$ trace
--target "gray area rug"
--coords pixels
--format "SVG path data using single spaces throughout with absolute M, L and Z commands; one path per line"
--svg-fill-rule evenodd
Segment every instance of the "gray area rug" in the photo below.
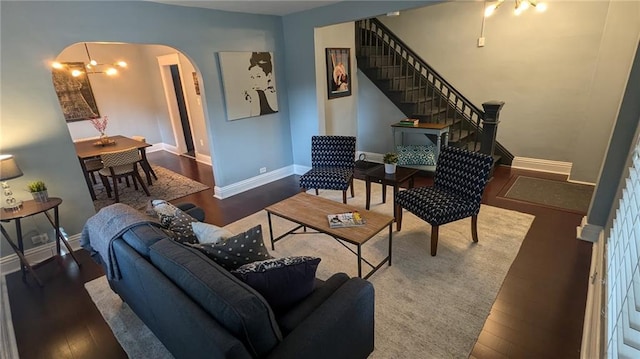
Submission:
M 594 186 L 553 180 L 536 178 L 524 176 L 519 176 L 506 193 L 504 197 L 568 210 L 583 213 L 587 213 L 591 200 L 594 189 Z
M 467 358 L 482 328 L 503 281 L 533 220 L 533 215 L 483 205 L 478 220 L 479 243 L 474 244 L 471 239 L 470 218 L 441 226 L 437 257 L 429 256 L 430 225 L 405 211 L 402 231 L 393 233 L 393 265 L 383 267 L 370 278 L 376 292 L 375 349 L 370 358 Z M 322 258 L 316 275 L 323 280 L 337 272 L 345 272 L 352 276 L 357 274 L 356 257 L 329 236 L 317 234 L 307 234 L 300 236 L 290 236 L 277 243 L 273 256 L 309 255 Z M 140 350 L 126 347 L 131 346 L 146 348 L 161 346 L 155 337 L 135 334 L 139 329 L 132 329 L 125 325 L 116 326 L 111 323 L 120 316 L 134 315 L 109 288 L 104 278 L 98 278 L 95 282 L 106 288 L 104 295 L 116 298 L 96 304 L 127 352 Z M 363 256 L 372 262 L 379 262 L 386 254 L 388 249 L 387 230 L 363 245 Z M 259 223 L 264 227 L 265 243 L 269 244 L 267 215 L 264 210 L 224 227 L 237 234 Z M 386 204 L 382 204 L 380 186 L 373 185 L 371 210 L 392 214 L 391 192 Z M 364 182 L 355 180 L 356 198 L 348 198 L 349 205 L 364 208 Z M 291 222 L 273 216 L 274 235 L 281 234 L 294 226 Z M 321 196 L 341 202 L 341 191 L 320 191 Z M 85 285 L 93 298 L 93 281 Z M 123 335 L 130 339 L 121 339 Z
M 150 199 L 163 199 L 168 201 L 208 189 L 208 186 L 162 167 L 151 165 L 159 180 L 153 180 L 153 184 L 148 187 L 151 196 L 147 197 L 142 188 L 135 190 L 132 183 L 129 188 L 124 181 L 118 184 L 120 198 L 120 202 L 131 206 L 138 209 L 144 208 Z M 108 198 L 106 191 L 98 176 L 97 180 L 98 184 L 93 186 L 97 197 L 94 204 L 96 211 L 104 207 L 115 203 L 115 197 Z M 146 181 L 143 170 L 138 170 L 146 185 Z

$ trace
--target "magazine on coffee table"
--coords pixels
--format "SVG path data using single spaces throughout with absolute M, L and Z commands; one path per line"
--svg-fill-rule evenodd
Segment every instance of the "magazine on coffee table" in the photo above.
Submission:
M 366 221 L 362 218 L 359 212 L 355 211 L 350 212 L 335 214 L 331 214 L 327 216 L 330 228 L 339 228 L 346 227 L 361 226 L 365 225 Z

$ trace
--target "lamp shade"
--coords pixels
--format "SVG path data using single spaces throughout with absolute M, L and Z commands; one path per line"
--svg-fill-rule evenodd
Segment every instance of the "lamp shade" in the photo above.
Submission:
M 0 181 L 8 180 L 22 176 L 23 174 L 17 163 L 12 155 L 0 155 Z

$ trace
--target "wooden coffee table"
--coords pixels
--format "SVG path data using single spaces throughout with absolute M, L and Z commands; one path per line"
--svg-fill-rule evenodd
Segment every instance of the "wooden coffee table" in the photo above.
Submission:
M 365 176 L 366 188 L 366 209 L 370 210 L 371 187 L 371 183 L 373 182 L 382 184 L 382 203 L 386 203 L 386 186 L 389 185 L 393 186 L 393 198 L 395 201 L 395 196 L 397 195 L 400 185 L 408 181 L 408 188 L 413 188 L 414 184 L 414 176 L 418 173 L 418 169 L 397 166 L 395 174 L 389 174 L 385 173 L 384 165 L 381 165 L 366 172 Z M 394 203 L 394 217 L 397 218 L 396 207 Z
M 307 227 L 319 232 L 331 236 L 357 256 L 358 260 L 358 276 L 362 278 L 362 261 L 373 269 L 363 277 L 367 279 L 385 263 L 391 266 L 392 248 L 392 229 L 393 217 L 361 209 L 316 196 L 305 193 L 300 193 L 266 208 L 268 215 L 270 237 L 272 250 L 275 250 L 275 242 L 276 242 L 291 234 L 299 234 L 298 230 L 302 228 L 305 233 Z M 388 233 L 389 247 L 388 256 L 375 266 L 362 257 L 361 246 L 381 231 L 388 226 Z M 357 210 L 367 222 L 363 226 L 340 228 L 330 228 L 326 217 L 331 214 L 350 212 Z M 274 239 L 271 217 L 272 214 L 298 224 L 298 226 Z M 357 246 L 357 251 L 355 251 L 343 242 L 349 243 Z

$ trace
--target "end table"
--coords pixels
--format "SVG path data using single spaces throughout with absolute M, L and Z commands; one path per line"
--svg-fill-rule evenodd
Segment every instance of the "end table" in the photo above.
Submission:
M 33 200 L 24 201 L 21 208 L 16 211 L 6 210 L 0 209 L 0 222 L 15 222 L 17 240 L 17 244 L 13 241 L 1 223 L 0 224 L 0 229 L 4 237 L 20 259 L 23 278 L 26 282 L 26 269 L 30 272 L 38 284 L 42 287 L 42 282 L 24 256 L 24 250 L 21 223 L 21 219 L 42 213 L 46 216 L 48 220 L 55 230 L 57 255 L 60 256 L 60 242 L 62 241 L 78 266 L 80 266 L 80 264 L 75 256 L 71 247 L 60 231 L 59 214 L 58 206 L 62 203 L 62 199 L 55 197 L 50 197 L 48 202 L 37 202 Z M 48 211 L 53 209 L 53 219 Z
M 366 186 L 366 209 L 370 210 L 371 183 L 373 182 L 382 184 L 382 203 L 386 203 L 386 185 L 393 185 L 393 190 L 394 200 L 401 184 L 408 181 L 408 187 L 413 189 L 414 183 L 414 176 L 419 172 L 417 169 L 397 166 L 396 168 L 396 172 L 392 174 L 387 174 L 383 165 L 380 165 L 366 172 L 365 176 Z M 396 211 L 396 207 L 394 203 L 394 217 L 398 218 Z

